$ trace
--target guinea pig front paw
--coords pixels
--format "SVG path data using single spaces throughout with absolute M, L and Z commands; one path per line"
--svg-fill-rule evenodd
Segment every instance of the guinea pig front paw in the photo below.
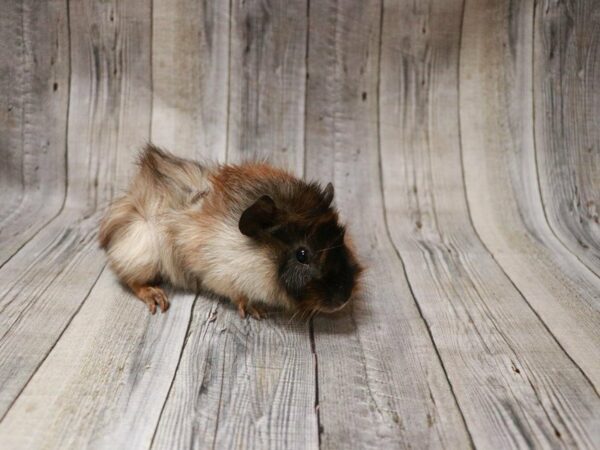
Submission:
M 142 300 L 148 307 L 151 314 L 156 314 L 156 306 L 158 305 L 163 313 L 169 308 L 169 304 L 166 293 L 162 289 L 158 287 L 152 286 L 142 286 L 134 290 L 136 295 L 136 296 Z
M 246 318 L 248 314 L 257 320 L 261 320 L 261 319 L 266 317 L 267 315 L 266 311 L 262 308 L 256 305 L 249 304 L 247 297 L 241 296 L 236 299 L 238 313 L 242 319 Z

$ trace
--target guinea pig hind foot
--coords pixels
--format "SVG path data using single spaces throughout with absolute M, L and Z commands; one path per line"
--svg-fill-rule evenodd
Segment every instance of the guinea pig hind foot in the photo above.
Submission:
M 266 317 L 267 315 L 266 311 L 262 308 L 256 305 L 251 305 L 248 300 L 246 296 L 241 296 L 236 298 L 235 302 L 237 305 L 238 313 L 242 319 L 246 318 L 248 314 L 257 320 L 261 320 L 261 319 Z
M 135 284 L 130 286 L 135 295 L 147 305 L 151 314 L 156 314 L 157 304 L 163 313 L 169 308 L 169 304 L 166 293 L 160 287 L 145 285 L 139 285 Z

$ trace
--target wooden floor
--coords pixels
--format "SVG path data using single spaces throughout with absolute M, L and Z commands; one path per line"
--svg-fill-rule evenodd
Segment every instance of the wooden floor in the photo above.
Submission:
M 0 0 L 0 449 L 377 448 L 600 448 L 600 1 L 529 0 L 211 0 Z M 365 290 L 351 308 L 333 317 L 318 317 L 308 323 L 280 315 L 264 321 L 241 320 L 229 305 L 191 294 L 176 293 L 168 314 L 153 316 L 116 282 L 96 241 L 98 220 L 107 204 L 127 182 L 136 150 L 148 139 L 183 156 L 233 161 L 263 155 L 305 177 L 335 183 L 337 202 L 368 267 Z

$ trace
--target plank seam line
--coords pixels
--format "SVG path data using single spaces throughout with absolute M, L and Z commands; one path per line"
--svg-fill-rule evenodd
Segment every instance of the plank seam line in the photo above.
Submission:
M 536 119 L 535 94 L 536 90 L 535 79 L 535 51 L 536 43 L 535 39 L 536 35 L 535 28 L 536 20 L 536 1 L 533 5 L 532 44 L 531 67 L 532 111 L 532 137 L 534 162 L 536 177 L 536 185 L 544 218 L 549 230 L 554 237 L 566 250 L 570 254 L 594 276 L 598 278 L 600 274 L 595 271 L 570 248 L 558 234 L 552 225 L 548 218 L 546 205 L 545 203 L 540 181 L 540 174 L 538 158 L 538 148 L 536 134 Z
M 148 141 L 152 143 L 152 126 L 154 111 L 154 63 L 153 59 L 154 49 L 154 0 L 150 0 L 149 4 L 150 14 L 150 44 L 149 42 L 150 62 L 149 80 L 150 86 L 150 108 L 149 115 L 150 119 L 148 125 Z
M 310 20 L 311 0 L 307 0 L 306 15 L 306 29 L 305 52 L 304 108 L 303 163 L 302 176 L 305 177 L 308 163 L 307 160 L 307 138 L 308 100 L 308 82 L 310 75 L 309 69 L 310 33 Z M 311 316 L 308 326 L 310 345 L 314 363 L 314 381 L 315 385 L 314 394 L 314 411 L 316 416 L 317 434 L 317 443 L 319 450 L 321 447 L 321 437 L 322 433 L 321 428 L 320 410 L 319 406 L 320 402 L 319 383 L 318 357 L 316 348 L 316 344 L 314 332 L 314 318 Z
M 318 357 L 316 349 L 316 344 L 314 332 L 314 326 L 313 317 L 311 317 L 309 324 L 309 334 L 311 351 L 313 355 L 314 367 L 315 391 L 314 411 L 316 416 L 317 426 L 318 449 L 322 448 L 321 447 L 321 438 L 322 432 L 320 416 L 320 410 L 319 403 L 320 405 L 319 390 L 319 378 L 318 361 Z
M 218 406 L 213 437 L 213 440 L 211 448 L 213 450 L 216 448 L 218 433 L 220 422 L 220 417 L 223 405 L 223 387 L 225 383 L 225 367 L 226 363 L 224 357 L 221 370 L 221 382 L 219 392 Z M 227 333 L 224 338 L 224 347 L 226 348 L 228 337 Z
M 66 331 L 70 326 L 75 317 L 77 316 L 89 297 L 93 289 L 104 272 L 106 268 L 106 263 L 99 272 L 83 299 L 69 319 L 51 347 L 49 349 L 39 363 L 27 381 L 14 398 L 4 413 L 0 418 L 0 424 L 3 421 L 21 395 L 25 390 L 54 349 Z
M 376 111 L 377 117 L 377 143 L 378 155 L 379 187 L 382 205 L 384 223 L 387 237 L 401 264 L 403 273 L 407 283 L 408 288 L 421 319 L 425 326 L 428 336 L 440 365 L 461 418 L 464 428 L 469 440 L 470 447 L 475 448 L 474 441 L 466 422 L 464 414 L 458 400 L 454 389 L 432 334 L 431 328 L 422 311 L 407 273 L 405 263 L 396 245 L 391 236 L 387 212 L 385 205 L 385 194 L 383 186 L 383 178 L 381 142 L 381 108 L 380 104 L 381 96 L 381 67 L 383 40 L 384 6 L 385 0 L 381 0 L 380 5 L 379 43 L 377 67 L 377 107 Z M 462 7 L 459 40 L 459 52 L 461 43 L 463 30 L 463 25 L 466 0 L 465 0 Z
M 65 135 L 64 166 L 65 185 L 64 186 L 63 201 L 61 207 L 57 216 L 62 213 L 66 205 L 69 188 L 69 131 L 70 129 L 69 124 L 71 96 L 72 76 L 72 46 L 71 23 L 70 1 L 66 1 L 67 23 L 67 30 L 68 40 L 67 44 L 68 48 L 68 87 L 66 112 Z
M 567 357 L 574 365 L 593 389 L 596 395 L 600 397 L 598 390 L 593 382 L 565 349 L 546 323 L 533 307 L 524 294 L 497 259 L 495 255 L 487 245 L 479 233 L 473 221 L 466 184 L 464 156 L 462 132 L 461 107 L 460 74 L 462 47 L 462 32 L 461 30 L 459 54 L 459 62 L 457 66 L 458 74 L 457 80 L 459 97 L 458 104 L 458 128 L 462 182 L 466 206 L 468 215 L 468 219 L 475 234 L 484 248 L 494 261 L 502 272 L 524 301 L 525 303 L 546 330 L 550 336 Z M 465 7 L 463 11 L 463 16 L 462 20 L 464 21 L 464 13 Z
M 232 28 L 232 19 L 233 13 L 232 8 L 233 8 L 232 4 L 233 0 L 229 0 L 229 4 L 228 11 L 229 9 L 228 26 L 228 52 L 227 59 L 228 57 L 227 78 L 227 91 L 226 126 L 225 135 L 226 133 L 225 152 L 225 162 L 228 162 L 229 158 L 230 136 L 230 127 L 231 115 L 230 111 L 231 107 L 231 72 Z
M 193 321 L 195 305 L 199 296 L 197 293 L 191 305 L 191 310 L 190 317 L 187 324 L 184 341 L 183 341 L 177 363 L 171 380 L 169 386 L 169 388 L 166 394 L 157 419 L 155 428 L 148 448 L 153 448 L 155 440 L 159 425 L 162 419 L 167 402 L 171 395 L 175 380 L 177 376 L 183 357 L 184 351 L 187 345 L 190 335 L 190 331 L 191 325 Z
M 20 178 L 21 184 L 21 190 L 23 193 L 19 207 L 23 202 L 26 195 L 25 188 L 25 176 L 24 172 L 25 168 L 25 133 L 26 105 L 24 92 L 26 83 L 24 74 L 28 73 L 26 68 L 27 64 L 26 58 L 27 56 L 27 45 L 25 25 L 25 3 L 21 2 L 21 29 L 22 47 L 21 62 L 22 66 L 19 74 L 21 77 L 21 84 L 20 82 L 21 91 L 19 94 L 21 106 L 21 123 L 20 132 L 21 144 L 20 148 L 21 162 L 21 174 Z
M 307 0 L 306 16 L 306 27 L 305 50 L 305 62 L 304 97 L 304 121 L 303 128 L 304 126 L 303 139 L 303 158 L 302 177 L 306 177 L 307 163 L 307 135 L 306 128 L 307 130 L 308 107 L 307 109 L 308 101 L 308 82 L 310 74 L 309 69 L 309 49 L 310 41 L 309 37 L 310 29 L 310 0 Z

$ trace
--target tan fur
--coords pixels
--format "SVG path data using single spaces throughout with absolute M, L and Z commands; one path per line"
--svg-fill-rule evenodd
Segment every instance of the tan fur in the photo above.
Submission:
M 260 163 L 237 166 L 203 166 L 176 158 L 149 145 L 141 156 L 139 170 L 125 195 L 113 203 L 102 223 L 99 235 L 101 246 L 106 249 L 110 265 L 120 279 L 154 310 L 153 298 L 161 299 L 155 290 L 142 289 L 155 284 L 160 278 L 180 288 L 194 290 L 202 287 L 232 299 L 247 299 L 249 304 L 260 301 L 279 306 L 291 306 L 291 301 L 278 282 L 276 262 L 267 248 L 260 248 L 249 238 L 239 232 L 238 223 L 240 213 L 255 199 L 246 186 L 264 179 L 282 180 L 292 178 L 285 172 Z

